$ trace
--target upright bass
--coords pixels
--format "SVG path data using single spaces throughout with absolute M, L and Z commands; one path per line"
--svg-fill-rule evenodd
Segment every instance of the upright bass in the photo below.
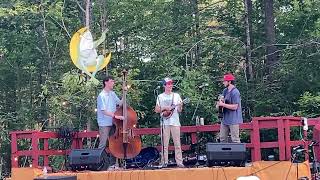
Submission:
M 129 106 L 128 106 L 126 101 L 127 89 L 125 88 L 127 85 L 127 71 L 123 69 L 123 80 L 122 87 L 123 85 L 122 98 L 122 105 L 115 111 L 115 116 L 123 116 L 124 120 L 117 119 L 113 118 L 113 124 L 116 126 L 114 134 L 109 137 L 109 149 L 112 155 L 118 158 L 124 159 L 128 159 L 133 158 L 138 155 L 141 149 L 141 139 L 139 135 L 135 135 L 134 130 L 137 125 L 137 113 Z

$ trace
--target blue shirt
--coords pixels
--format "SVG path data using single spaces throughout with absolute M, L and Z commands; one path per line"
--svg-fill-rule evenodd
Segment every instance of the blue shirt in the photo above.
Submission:
M 224 100 L 226 104 L 238 104 L 238 108 L 236 110 L 232 110 L 224 107 L 223 110 L 223 118 L 222 123 L 225 125 L 233 125 L 243 123 L 242 111 L 241 104 L 241 100 L 240 93 L 238 89 L 234 87 L 231 91 L 228 91 L 228 87 L 223 90 Z
M 114 112 L 116 111 L 116 107 L 120 102 L 120 100 L 113 90 L 108 92 L 102 90 L 97 98 L 97 118 L 98 126 L 112 126 L 112 117 L 107 115 L 103 114 L 102 110 L 108 112 Z

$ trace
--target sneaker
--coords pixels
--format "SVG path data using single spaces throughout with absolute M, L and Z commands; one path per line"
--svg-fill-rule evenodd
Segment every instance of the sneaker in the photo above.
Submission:
M 167 168 L 167 163 L 164 163 L 162 166 L 162 168 Z
M 184 168 L 186 167 L 182 164 L 178 164 L 178 166 L 177 164 L 178 168 Z

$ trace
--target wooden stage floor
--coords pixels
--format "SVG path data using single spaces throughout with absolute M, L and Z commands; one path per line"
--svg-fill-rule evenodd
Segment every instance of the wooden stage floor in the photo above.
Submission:
M 105 171 L 90 171 L 72 172 L 50 173 L 47 176 L 62 176 L 73 175 L 77 176 L 77 180 L 234 180 L 241 176 L 245 176 L 254 175 L 258 177 L 262 180 L 296 180 L 301 177 L 307 177 L 311 178 L 311 174 L 309 164 L 308 162 L 300 163 L 296 164 L 289 161 L 258 161 L 247 167 L 214 167 L 210 168 L 206 167 L 200 168 L 168 168 L 153 170 L 141 170 L 137 169 Z M 42 176 L 42 170 L 34 168 L 13 168 L 11 180 L 33 180 L 34 178 Z

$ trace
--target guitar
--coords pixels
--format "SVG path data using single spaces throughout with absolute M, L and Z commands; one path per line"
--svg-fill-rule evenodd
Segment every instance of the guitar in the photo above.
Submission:
M 178 106 L 182 104 L 186 104 L 190 102 L 190 99 L 189 98 L 185 98 L 182 102 L 178 104 L 174 104 L 172 105 L 170 110 L 163 110 L 160 114 L 163 119 L 168 119 L 172 116 L 173 112 L 177 106 Z
M 223 118 L 223 107 L 219 106 L 218 111 L 218 118 Z M 220 94 L 218 97 L 218 101 L 220 101 L 220 100 L 224 102 L 224 96 Z

